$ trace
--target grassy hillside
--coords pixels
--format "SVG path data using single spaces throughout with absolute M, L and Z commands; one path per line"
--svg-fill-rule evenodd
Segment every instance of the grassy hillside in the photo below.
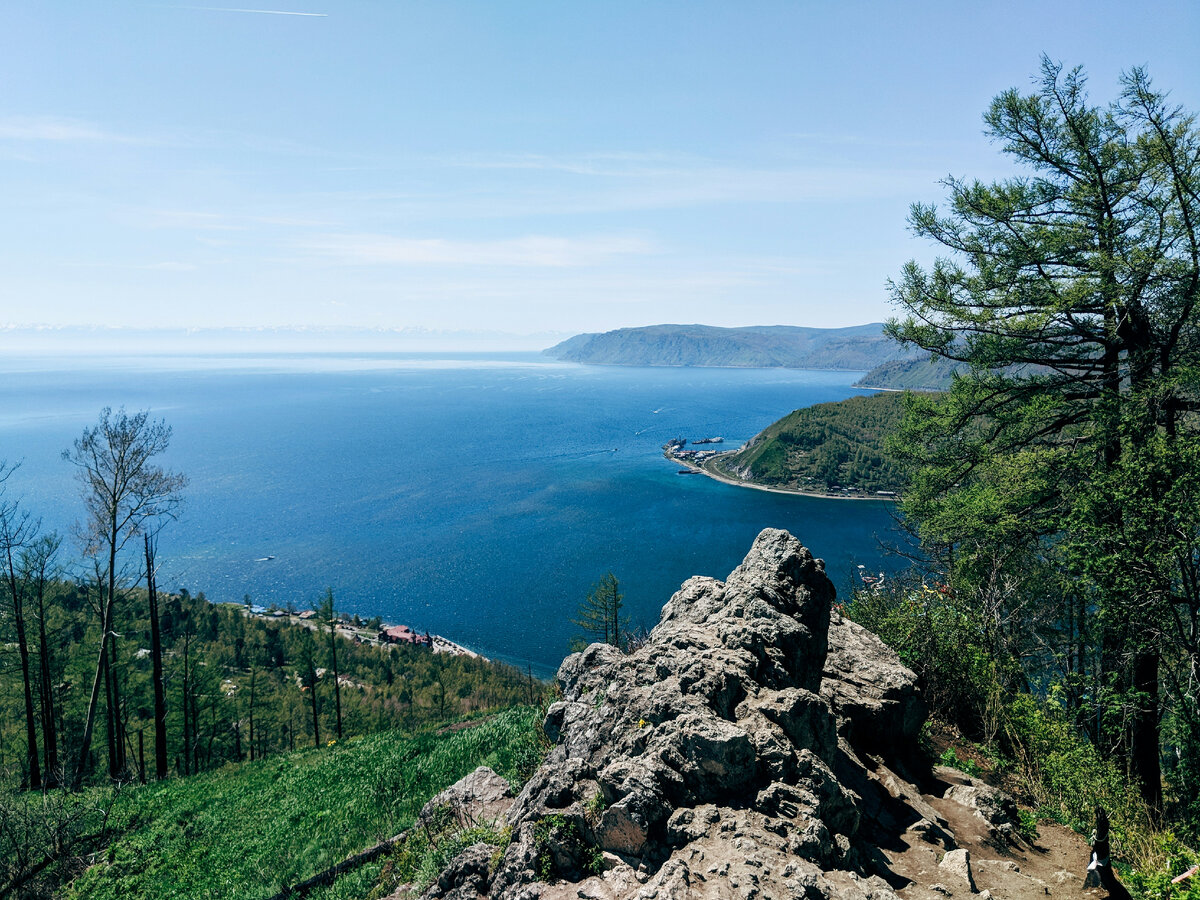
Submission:
M 213 772 L 114 792 L 111 788 L 93 788 L 84 803 L 97 810 L 108 807 L 107 834 L 87 867 L 69 886 L 42 894 L 77 900 L 137 900 L 141 898 L 266 898 L 408 827 L 428 799 L 480 765 L 488 765 L 519 786 L 541 760 L 540 709 L 520 706 L 464 729 L 407 736 L 397 732 L 382 733 L 224 768 Z M 394 869 L 396 860 L 367 865 L 343 876 L 331 887 L 308 895 L 317 898 L 367 898 L 386 867 Z M 71 871 L 70 861 L 47 874 L 62 879 Z M 12 808 L 17 795 L 7 795 L 3 800 Z
M 767 428 L 736 453 L 720 459 L 717 467 L 737 477 L 768 485 L 818 491 L 858 488 L 858 492 L 899 491 L 902 484 L 901 471 L 883 450 L 884 436 L 899 424 L 902 414 L 903 394 L 881 393 L 797 410 Z
M 905 357 L 908 353 L 883 336 L 881 323 L 831 329 L 788 326 L 763 326 L 739 328 L 723 328 L 700 325 L 663 325 L 620 329 L 600 334 L 577 335 L 545 351 L 547 355 L 560 359 L 588 364 L 666 366 L 785 367 L 851 370 L 867 370 L 887 360 Z

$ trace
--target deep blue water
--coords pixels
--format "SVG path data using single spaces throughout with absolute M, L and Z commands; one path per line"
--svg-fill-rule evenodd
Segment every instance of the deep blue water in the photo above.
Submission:
M 0 376 L 0 459 L 24 461 L 9 486 L 49 526 L 67 532 L 83 511 L 71 468 L 60 455 L 105 406 L 150 410 L 175 430 L 165 464 L 190 478 L 183 515 L 163 532 L 160 586 L 202 591 L 213 601 L 242 600 L 307 607 L 330 585 L 341 609 L 437 632 L 493 657 L 531 664 L 544 675 L 557 666 L 575 629 L 568 621 L 590 586 L 611 569 L 624 587 L 627 619 L 650 626 L 673 591 L 693 573 L 726 577 L 764 526 L 787 528 L 823 559 L 836 584 L 847 585 L 855 566 L 887 567 L 876 541 L 891 529 L 890 505 L 771 494 L 678 475 L 659 448 L 668 438 L 722 435 L 730 448 L 794 408 L 851 396 L 857 373 L 781 370 L 590 367 L 544 361 L 536 355 L 426 356 L 400 355 L 236 357 L 124 361 L 3 361 Z

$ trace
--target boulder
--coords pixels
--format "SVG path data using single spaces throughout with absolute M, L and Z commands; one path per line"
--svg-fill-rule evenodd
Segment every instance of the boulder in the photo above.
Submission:
M 977 893 L 977 889 L 972 872 L 970 860 L 970 852 L 966 849 L 961 848 L 947 852 L 939 863 L 939 868 L 959 881 L 964 882 L 972 893 Z
M 1010 795 L 975 779 L 959 774 L 964 783 L 953 784 L 944 792 L 943 798 L 960 804 L 973 811 L 987 826 L 992 837 L 1008 843 L 1016 843 L 1020 838 L 1020 818 L 1018 806 Z
M 870 631 L 835 612 L 831 616 L 829 631 L 829 650 L 825 659 L 821 695 L 829 704 L 837 716 L 839 734 L 856 748 L 891 758 L 902 756 L 913 746 L 927 715 L 927 708 L 918 692 L 914 673 L 902 664 L 897 653 Z
M 488 767 L 481 766 L 428 801 L 422 809 L 417 820 L 418 827 L 430 828 L 443 824 L 447 818 L 462 828 L 480 825 L 491 825 L 505 818 L 515 799 L 508 782 Z

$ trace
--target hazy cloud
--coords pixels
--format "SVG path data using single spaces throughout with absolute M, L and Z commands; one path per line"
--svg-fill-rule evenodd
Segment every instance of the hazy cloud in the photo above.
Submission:
M 0 139 L 28 141 L 43 141 L 68 142 L 87 141 L 135 143 L 136 139 L 108 132 L 90 123 L 74 119 L 49 116 L 10 116 L 0 118 Z
M 203 11 L 212 11 L 242 13 L 275 15 L 309 17 L 328 17 L 329 14 L 297 11 L 239 8 L 229 8 L 194 6 L 179 6 L 175 8 Z
M 598 265 L 615 257 L 655 252 L 653 246 L 641 238 L 622 236 L 608 236 L 577 238 L 534 236 L 487 241 L 464 241 L 437 239 L 410 239 L 379 235 L 335 235 L 316 238 L 299 243 L 301 248 L 347 264 L 487 266 L 542 268 L 576 267 Z

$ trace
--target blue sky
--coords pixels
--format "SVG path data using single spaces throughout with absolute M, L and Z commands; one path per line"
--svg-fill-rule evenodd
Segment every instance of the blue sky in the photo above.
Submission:
M 1178 103 L 1200 111 L 1200 4 L 1083 2 L 586 2 L 279 0 L 252 10 L 203 5 L 37 2 L 7 4 L 0 67 L 0 326 L 295 327 L 566 333 L 657 323 L 851 325 L 890 315 L 885 283 L 908 258 L 933 255 L 905 229 L 908 205 L 941 198 L 946 174 L 995 178 L 1013 170 L 981 133 L 981 114 L 995 93 L 1032 84 L 1042 55 L 1087 68 L 1094 100 L 1111 99 L 1121 70 L 1142 63 Z

